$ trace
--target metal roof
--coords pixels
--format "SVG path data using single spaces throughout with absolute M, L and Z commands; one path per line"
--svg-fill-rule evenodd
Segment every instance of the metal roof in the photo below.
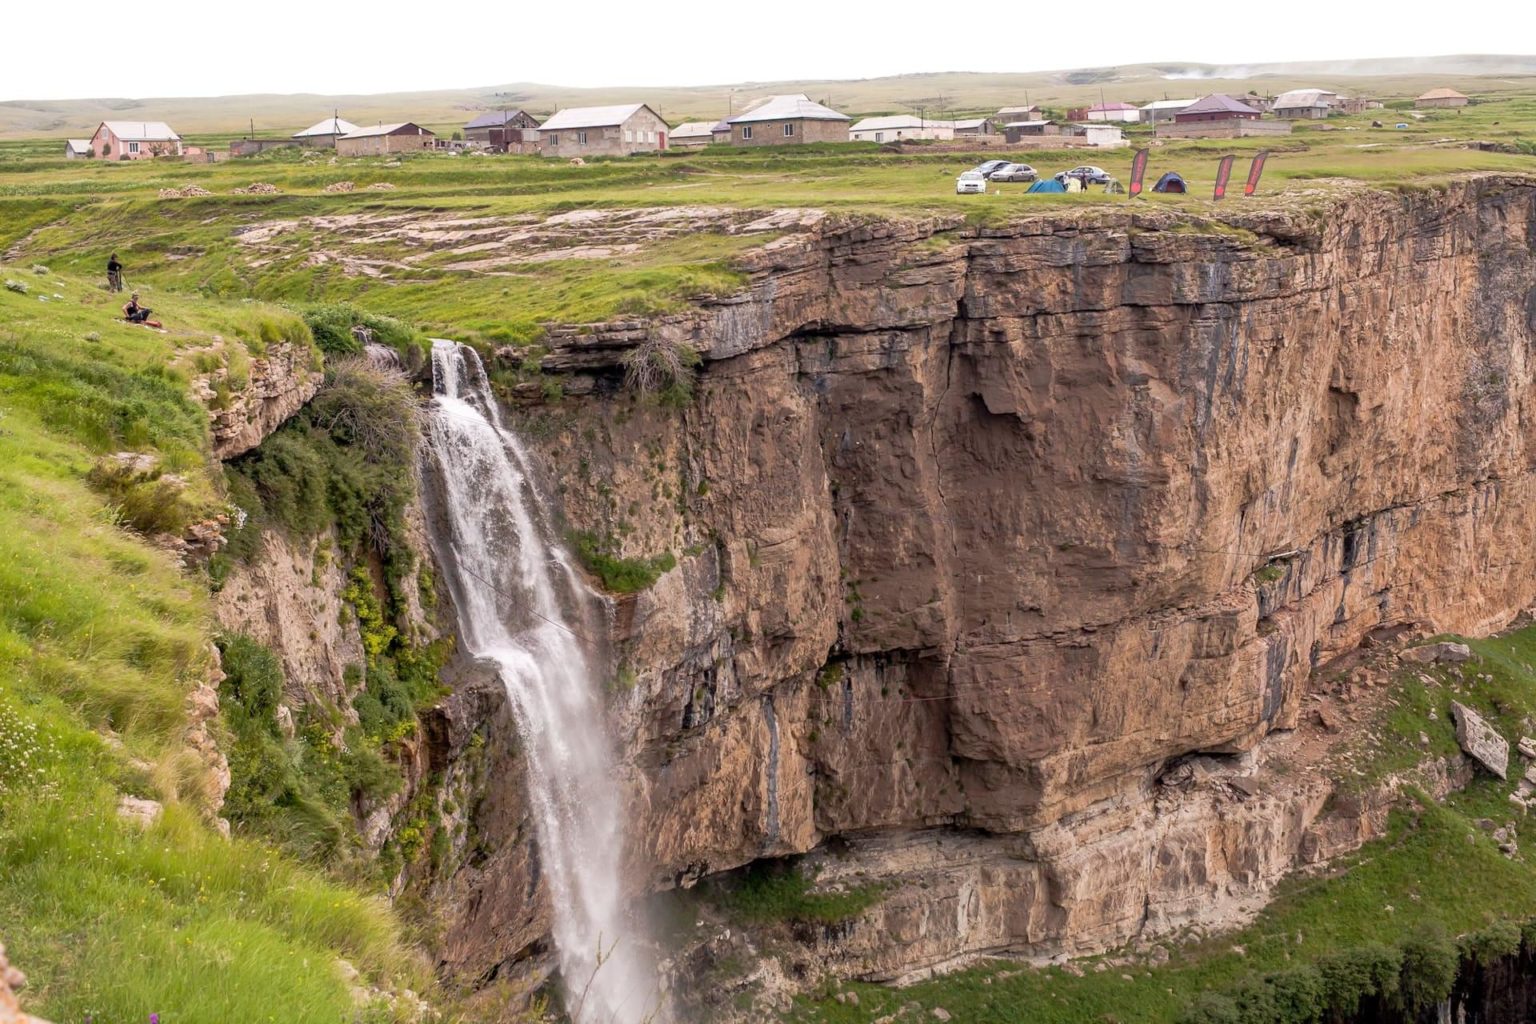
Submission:
M 519 109 L 489 111 L 478 116 L 466 123 L 464 127 L 467 129 L 493 127 L 502 127 L 514 120 L 519 115 L 528 116 L 525 111 Z
M 784 120 L 825 120 L 852 121 L 849 117 L 810 99 L 804 94 L 772 96 L 741 114 L 728 119 L 729 124 Z
M 300 132 L 294 134 L 292 138 L 300 138 L 335 135 L 344 135 L 354 133 L 360 130 L 358 126 L 338 117 L 323 120 Z
M 670 130 L 670 139 L 675 140 L 689 138 L 710 138 L 715 126 L 713 122 L 698 121 L 682 122 Z
M 852 125 L 850 131 L 895 130 L 901 129 L 954 128 L 954 122 L 919 118 L 911 115 L 892 115 L 866 118 Z
M 1041 127 L 1055 123 L 1051 120 L 1030 120 L 1024 121 L 1009 122 L 1003 126 L 1006 128 Z
M 1325 106 L 1331 105 L 1327 97 L 1337 97 L 1337 93 L 1328 90 L 1318 89 L 1298 89 L 1285 92 L 1277 96 L 1272 106 L 1277 109 L 1284 108 L 1289 109 Z
M 1030 105 L 1014 107 L 1005 107 L 998 110 L 996 116 L 1002 117 L 1017 114 L 1025 114 L 1037 111 L 1040 109 L 1038 105 L 1030 104 Z
M 561 109 L 541 126 L 541 130 L 564 130 L 616 126 L 622 125 L 642 109 L 650 109 L 645 103 Z
M 119 139 L 125 141 L 180 141 L 180 136 L 165 123 L 159 122 L 103 121 L 103 124 Z
M 88 152 L 91 147 L 91 140 L 87 139 L 66 139 L 68 149 L 78 153 L 83 153 Z
M 1140 110 L 1135 105 L 1122 102 L 1107 102 L 1089 108 L 1089 112 L 1104 112 L 1125 111 Z
M 1152 101 L 1139 109 L 1146 111 L 1173 110 L 1180 110 L 1186 108 L 1196 102 L 1194 99 L 1168 100 Z
M 358 138 L 391 135 L 403 128 L 413 128 L 417 129 L 418 134 L 429 135 L 433 133 L 410 122 L 404 122 L 359 129 L 347 134 L 342 138 Z
M 956 129 L 979 128 L 993 118 L 982 118 L 962 119 L 951 122 L 952 126 Z
M 1211 94 L 1202 98 L 1179 113 L 1211 113 L 1216 112 L 1258 114 L 1259 111 L 1225 94 Z
M 1453 89 L 1447 88 L 1437 88 L 1428 91 L 1416 98 L 1420 100 L 1457 98 L 1466 99 L 1469 97 Z

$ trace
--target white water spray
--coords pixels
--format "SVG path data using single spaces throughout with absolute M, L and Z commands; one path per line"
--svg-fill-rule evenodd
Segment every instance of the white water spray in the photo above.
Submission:
M 622 882 L 623 840 L 621 785 L 605 733 L 603 708 L 572 618 L 587 596 L 560 546 L 552 541 L 523 446 L 503 424 L 478 355 L 468 347 L 439 340 L 433 350 L 435 403 L 428 420 L 428 440 L 436 462 L 442 528 L 433 531 L 433 544 L 455 600 L 461 638 L 470 655 L 494 663 L 506 688 L 524 746 L 541 866 L 553 906 L 553 931 L 570 1010 L 579 1024 L 636 1024 L 653 1018 L 658 1002 L 655 973 L 646 956 L 639 924 L 626 916 Z

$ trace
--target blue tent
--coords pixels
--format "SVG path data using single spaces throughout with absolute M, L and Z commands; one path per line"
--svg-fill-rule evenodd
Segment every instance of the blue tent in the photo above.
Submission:
M 1188 193 L 1186 181 L 1176 172 L 1167 172 L 1159 178 L 1152 191 L 1162 193 Z
M 1049 178 L 1039 180 L 1032 184 L 1027 191 L 1027 193 L 1064 193 L 1066 190 L 1064 185 L 1053 178 Z

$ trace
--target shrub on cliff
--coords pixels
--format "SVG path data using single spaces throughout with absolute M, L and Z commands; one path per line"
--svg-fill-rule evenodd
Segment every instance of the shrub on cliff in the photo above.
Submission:
M 308 307 L 302 315 L 317 344 L 328 355 L 355 355 L 363 352 L 366 339 L 390 348 L 401 355 L 410 367 L 418 367 L 431 346 L 420 331 L 395 318 L 369 312 L 347 303 L 331 303 Z
M 1402 944 L 1402 963 L 1397 1000 L 1408 1013 L 1415 1014 L 1448 998 L 1452 991 L 1459 968 L 1459 955 L 1456 943 L 1439 924 L 1425 927 Z

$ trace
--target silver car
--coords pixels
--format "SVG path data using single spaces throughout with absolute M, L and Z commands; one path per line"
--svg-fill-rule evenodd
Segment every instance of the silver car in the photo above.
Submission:
M 980 171 L 970 170 L 962 173 L 956 180 L 956 194 L 985 194 L 987 187 L 987 179 Z

